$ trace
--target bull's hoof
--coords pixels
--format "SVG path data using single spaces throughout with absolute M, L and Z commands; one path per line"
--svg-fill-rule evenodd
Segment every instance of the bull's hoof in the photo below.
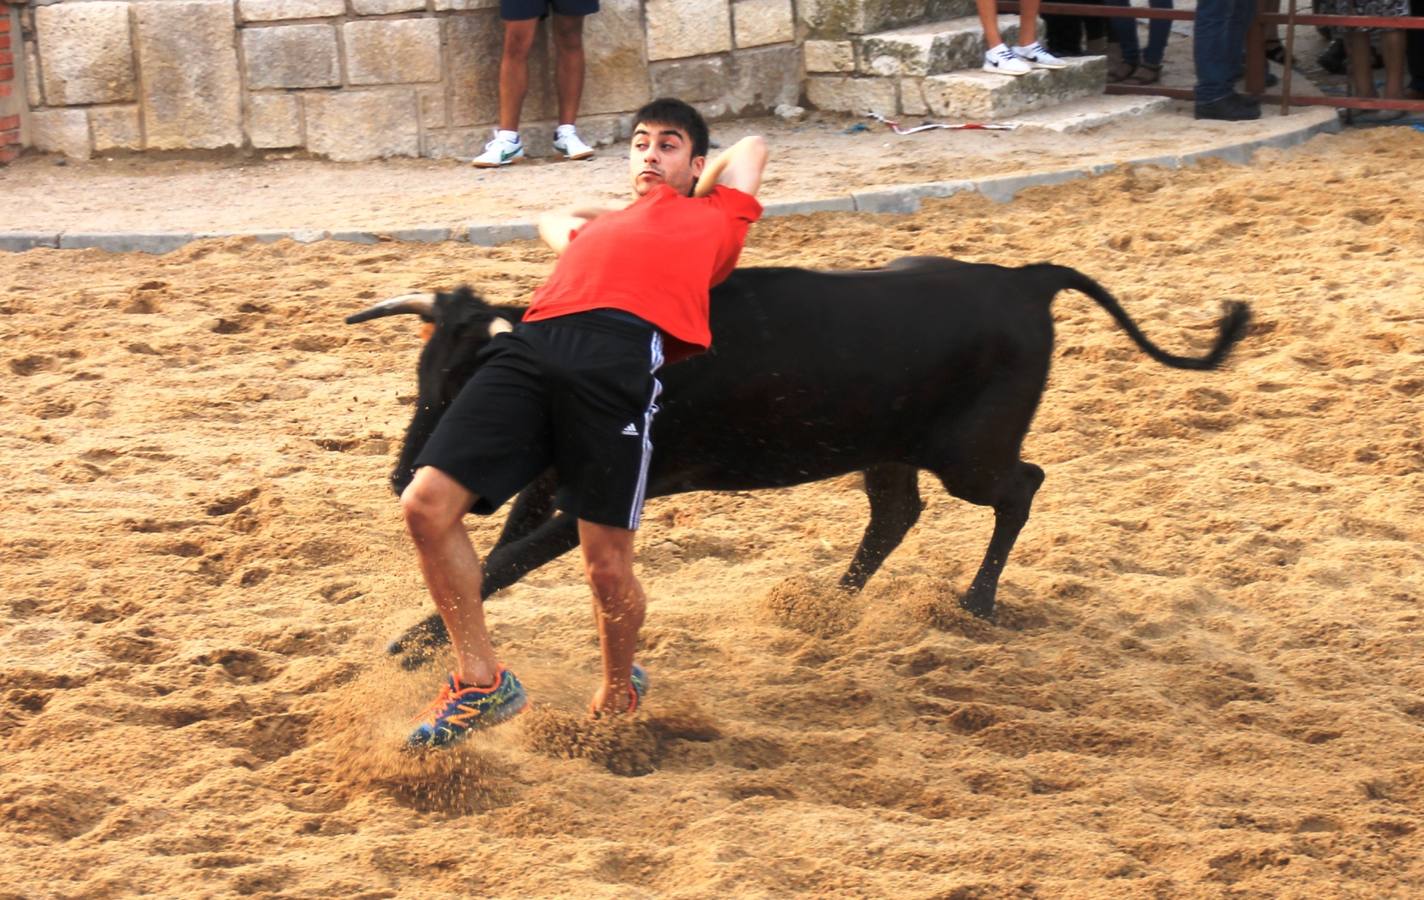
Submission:
M 402 664 L 406 669 L 416 668 L 428 660 L 435 650 L 449 643 L 448 633 L 439 615 L 432 615 L 408 629 L 387 645 L 387 654 L 395 656 L 403 656 Z

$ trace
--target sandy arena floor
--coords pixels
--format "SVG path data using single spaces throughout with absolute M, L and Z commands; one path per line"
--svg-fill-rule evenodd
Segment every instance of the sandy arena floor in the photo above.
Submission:
M 410 761 L 393 749 L 439 672 L 403 673 L 381 657 L 383 641 L 428 611 L 386 477 L 411 408 L 418 337 L 407 321 L 344 327 L 340 318 L 373 297 L 470 281 L 501 302 L 524 298 L 553 261 L 540 247 L 204 241 L 163 257 L 46 251 L 0 255 L 0 334 L 6 359 L 0 441 L 10 474 L 0 492 L 0 897 L 353 896 L 1408 897 L 1424 892 L 1424 268 L 1424 134 L 1385 129 L 1315 139 L 1299 151 L 1261 153 L 1255 165 L 1123 172 L 1024 194 L 1008 208 L 963 195 L 909 216 L 774 219 L 755 227 L 744 264 L 873 265 L 913 252 L 1006 263 L 1052 259 L 1100 278 L 1165 348 L 1199 353 L 1225 297 L 1252 301 L 1256 324 L 1224 371 L 1190 374 L 1153 364 L 1085 297 L 1060 295 L 1056 368 L 1025 453 L 1049 474 L 1004 577 L 998 623 L 970 621 L 953 604 L 985 549 L 992 517 L 925 482 L 926 515 L 861 598 L 825 591 L 850 558 L 867 513 L 855 477 L 781 492 L 691 496 L 653 501 L 640 540 L 641 574 L 653 597 L 641 655 L 654 680 L 645 718 L 595 729 L 581 718 L 597 662 L 585 591 L 571 557 L 534 574 L 490 603 L 497 639 L 540 705 L 517 721 L 431 762 Z M 498 522 L 473 527 L 487 547 Z

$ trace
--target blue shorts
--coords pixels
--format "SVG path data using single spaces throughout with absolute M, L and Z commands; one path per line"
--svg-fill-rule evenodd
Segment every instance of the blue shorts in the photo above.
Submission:
M 514 21 L 546 18 L 550 12 L 562 16 L 583 16 L 599 12 L 599 0 L 500 0 L 500 16 L 503 20 Z

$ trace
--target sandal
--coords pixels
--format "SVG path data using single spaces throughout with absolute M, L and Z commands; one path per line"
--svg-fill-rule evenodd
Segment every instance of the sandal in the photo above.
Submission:
M 1107 80 L 1111 83 L 1123 83 L 1128 81 L 1138 68 L 1138 64 L 1122 61 L 1118 61 L 1110 68 Z
M 1123 83 L 1134 85 L 1147 85 L 1154 84 L 1160 81 L 1162 68 L 1162 64 L 1139 63 L 1134 70 L 1122 79 Z

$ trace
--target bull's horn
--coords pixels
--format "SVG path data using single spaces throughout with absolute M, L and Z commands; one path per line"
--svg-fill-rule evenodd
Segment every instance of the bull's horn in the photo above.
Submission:
M 506 319 L 496 315 L 491 321 L 489 327 L 489 335 L 492 338 L 501 333 L 512 332 L 514 326 Z
M 360 312 L 348 316 L 344 321 L 348 324 L 355 324 L 373 319 L 400 314 L 418 314 L 424 322 L 433 322 L 434 318 L 436 295 L 432 293 L 411 293 L 390 298 L 379 302 Z

